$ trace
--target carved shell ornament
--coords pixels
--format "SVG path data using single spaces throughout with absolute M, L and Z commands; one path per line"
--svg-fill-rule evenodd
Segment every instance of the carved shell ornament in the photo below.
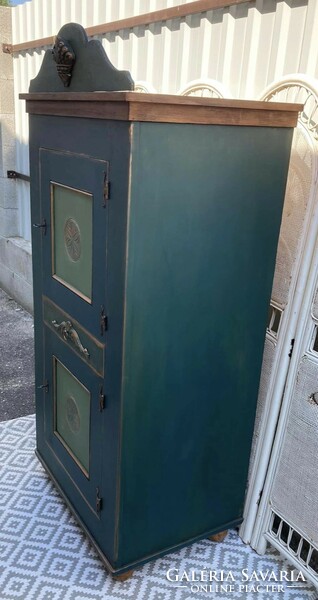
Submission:
M 69 87 L 72 75 L 72 71 L 76 60 L 75 54 L 69 42 L 65 41 L 62 37 L 57 36 L 52 50 L 53 57 L 57 65 L 57 72 L 63 83 L 65 87 Z

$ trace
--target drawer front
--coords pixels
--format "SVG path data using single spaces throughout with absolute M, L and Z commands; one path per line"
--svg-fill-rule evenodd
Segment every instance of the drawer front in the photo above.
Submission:
M 43 296 L 43 317 L 45 325 L 51 329 L 66 344 L 68 348 L 76 354 L 99 376 L 104 377 L 104 357 L 105 345 L 100 342 L 78 323 L 74 318 L 64 311 L 51 301 L 47 297 Z

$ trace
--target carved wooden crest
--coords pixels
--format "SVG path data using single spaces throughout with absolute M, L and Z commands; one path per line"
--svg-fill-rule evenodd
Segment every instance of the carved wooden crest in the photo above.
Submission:
M 30 83 L 29 92 L 80 92 L 103 91 L 125 91 L 134 89 L 134 84 L 129 72 L 117 70 L 108 58 L 100 41 L 95 39 L 88 40 L 85 29 L 81 25 L 74 23 L 68 23 L 61 28 L 56 37 L 53 48 L 46 51 L 39 73 Z
M 65 41 L 62 37 L 56 36 L 54 45 L 52 51 L 53 57 L 57 65 L 56 65 L 58 73 L 65 87 L 69 87 L 71 79 L 73 67 L 76 59 L 75 54 L 69 42 Z

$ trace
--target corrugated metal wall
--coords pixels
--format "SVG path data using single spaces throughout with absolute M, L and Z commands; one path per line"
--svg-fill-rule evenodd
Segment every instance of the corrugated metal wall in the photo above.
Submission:
M 129 69 L 135 81 L 147 82 L 149 88 L 164 93 L 177 93 L 193 80 L 213 79 L 219 81 L 233 98 L 257 98 L 270 83 L 289 73 L 303 73 L 318 77 L 318 37 L 315 33 L 315 25 L 318 21 L 318 0 L 257 0 L 230 7 L 128 29 L 98 37 L 102 42 L 111 60 L 118 69 Z M 79 22 L 85 27 L 128 17 L 182 4 L 188 4 L 187 0 L 74 0 L 33 0 L 13 9 L 13 44 L 54 35 L 64 23 L 72 21 Z M 28 90 L 29 81 L 38 71 L 46 48 L 39 48 L 14 54 L 14 66 L 16 102 L 17 170 L 28 173 L 28 126 L 23 103 L 17 99 L 19 93 Z M 28 204 L 28 184 L 19 183 L 20 233 L 25 239 L 30 239 L 30 224 Z
M 313 29 L 318 17 L 318 4 L 316 0 L 257 0 L 222 9 L 218 9 L 195 15 L 108 34 L 100 37 L 111 59 L 119 69 L 129 69 L 136 80 L 146 80 L 160 92 L 176 92 L 193 78 L 216 78 L 226 86 L 234 97 L 257 97 L 268 84 L 286 74 L 299 72 L 314 76 L 318 76 L 318 39 Z M 63 23 L 71 21 L 79 22 L 86 27 L 164 8 L 189 3 L 185 0 L 92 0 L 33 0 L 13 9 L 13 44 L 56 34 Z M 44 51 L 33 50 L 22 53 L 16 57 L 17 73 L 24 73 L 17 79 L 25 92 L 30 78 L 38 70 Z

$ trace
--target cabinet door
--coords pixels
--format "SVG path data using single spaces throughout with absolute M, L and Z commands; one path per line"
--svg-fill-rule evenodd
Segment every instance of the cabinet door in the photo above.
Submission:
M 97 529 L 101 506 L 100 493 L 102 482 L 101 453 L 101 442 L 103 434 L 104 385 L 107 288 L 106 287 L 107 255 L 107 203 L 105 198 L 108 178 L 108 163 L 82 155 L 40 149 L 40 162 L 41 220 L 34 225 L 39 229 L 42 247 L 42 272 L 43 358 L 43 379 L 46 392 L 43 407 L 43 447 L 38 451 L 45 454 L 45 462 L 83 521 L 92 530 Z

